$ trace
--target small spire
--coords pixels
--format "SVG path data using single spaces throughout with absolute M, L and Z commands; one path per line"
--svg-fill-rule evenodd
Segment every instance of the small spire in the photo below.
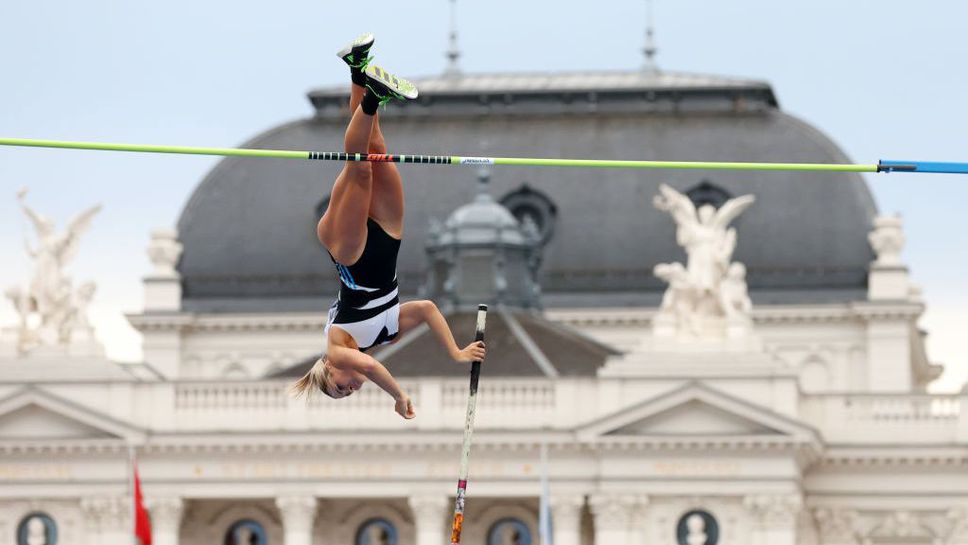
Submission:
M 655 44 L 654 35 L 653 0 L 646 0 L 646 20 L 645 43 L 643 50 L 645 57 L 645 61 L 643 67 L 643 71 L 654 73 L 658 73 L 659 69 L 655 61 L 655 57 L 658 50 Z
M 448 61 L 447 67 L 445 68 L 444 75 L 449 76 L 457 76 L 462 73 L 458 65 L 458 60 L 461 54 L 458 47 L 457 38 L 456 5 L 456 0 L 450 0 L 450 21 L 449 48 L 446 54 Z
M 489 184 L 491 176 L 490 170 L 485 165 L 478 170 L 477 175 L 478 184 L 477 185 L 477 194 L 474 201 L 481 202 L 486 202 L 494 200 L 490 194 Z

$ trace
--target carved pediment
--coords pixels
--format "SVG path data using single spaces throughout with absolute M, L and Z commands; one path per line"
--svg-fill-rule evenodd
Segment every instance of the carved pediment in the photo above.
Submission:
M 586 440 L 617 438 L 668 438 L 683 437 L 724 438 L 735 437 L 789 440 L 793 442 L 812 442 L 818 440 L 815 430 L 807 425 L 763 407 L 714 389 L 697 382 L 691 382 L 681 387 L 633 405 L 584 426 L 578 430 L 579 436 Z
M 35 404 L 30 404 L 6 414 L 0 417 L 0 438 L 9 439 L 95 439 L 117 438 L 117 436 L 79 421 L 54 412 Z
M 607 435 L 741 435 L 782 434 L 782 432 L 764 425 L 754 420 L 724 411 L 719 407 L 697 400 L 691 400 L 608 432 Z
M 0 400 L 0 438 L 4 441 L 70 440 L 111 439 L 131 441 L 142 441 L 144 437 L 143 431 L 90 408 L 81 405 L 48 392 L 33 388 L 26 388 Z

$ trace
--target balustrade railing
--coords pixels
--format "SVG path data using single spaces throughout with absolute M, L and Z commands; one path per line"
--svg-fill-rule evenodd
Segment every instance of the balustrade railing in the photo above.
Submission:
M 909 394 L 817 394 L 804 396 L 801 402 L 801 417 L 819 429 L 827 439 L 835 441 L 849 441 L 854 440 L 895 442 L 901 438 L 919 438 L 932 441 L 953 441 L 957 436 L 960 420 L 968 416 L 963 414 L 964 396 L 952 395 Z
M 160 383 L 156 388 L 172 388 L 173 415 L 170 426 L 180 429 L 207 429 L 227 426 L 242 429 L 371 429 L 397 425 L 401 423 L 393 411 L 393 402 L 379 388 L 369 385 L 345 399 L 332 400 L 318 393 L 310 400 L 292 398 L 287 391 L 289 381 Z M 930 441 L 954 441 L 967 414 L 963 414 L 964 396 L 953 395 L 902 394 L 805 394 L 800 399 L 798 419 L 817 428 L 828 441 L 873 440 L 895 441 L 901 434 Z M 554 380 L 536 379 L 492 379 L 482 382 L 479 392 L 477 422 L 479 428 L 526 429 L 534 427 L 568 429 L 581 423 L 574 419 L 592 420 L 606 415 L 596 414 L 595 403 L 589 402 L 576 414 L 572 400 L 580 390 L 593 397 L 595 380 L 560 379 Z M 467 397 L 467 379 L 402 380 L 401 385 L 413 400 L 418 412 L 417 428 L 456 428 L 462 426 Z

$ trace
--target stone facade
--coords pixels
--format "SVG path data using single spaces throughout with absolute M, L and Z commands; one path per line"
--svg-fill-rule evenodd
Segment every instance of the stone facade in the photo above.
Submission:
M 464 543 L 537 543 L 540 443 L 549 444 L 553 527 L 558 545 L 689 543 L 712 539 L 723 545 L 967 544 L 968 480 L 964 472 L 968 434 L 965 396 L 926 395 L 916 377 L 924 377 L 914 324 L 924 307 L 916 298 L 881 300 L 873 296 L 868 302 L 810 307 L 761 306 L 754 309 L 755 341 L 737 345 L 726 339 L 682 343 L 650 338 L 652 309 L 555 310 L 546 316 L 619 349 L 594 376 L 519 379 L 483 374 L 471 468 Z M 399 420 L 382 391 L 368 387 L 349 399 L 299 401 L 286 397 L 286 381 L 205 377 L 188 372 L 190 361 L 244 358 L 238 366 L 254 370 L 272 367 L 272 354 L 300 343 L 311 344 L 321 325 L 318 315 L 202 316 L 176 314 L 132 316 L 152 345 L 157 335 L 178 339 L 171 366 L 185 379 L 151 378 L 60 380 L 53 373 L 0 382 L 1 524 L 6 535 L 15 535 L 30 517 L 41 513 L 55 522 L 57 543 L 129 544 L 128 446 L 136 448 L 156 543 L 195 545 L 224 541 L 232 531 L 255 544 L 330 545 L 349 543 L 440 543 L 448 534 L 467 380 L 425 377 L 404 381 L 419 410 L 416 421 Z M 22 367 L 53 369 L 57 366 L 34 356 L 1 362 L 0 370 L 14 378 Z M 697 514 L 689 530 L 686 514 Z

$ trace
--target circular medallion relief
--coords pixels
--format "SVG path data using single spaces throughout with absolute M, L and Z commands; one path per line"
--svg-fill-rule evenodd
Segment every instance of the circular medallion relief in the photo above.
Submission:
M 57 527 L 53 519 L 46 514 L 37 512 L 29 514 L 22 519 L 18 526 L 17 533 L 17 545 L 57 545 Z
M 676 527 L 676 537 L 678 545 L 717 545 L 719 538 L 719 532 L 718 523 L 713 515 L 706 511 L 702 510 L 693 510 L 684 514 L 679 520 Z

